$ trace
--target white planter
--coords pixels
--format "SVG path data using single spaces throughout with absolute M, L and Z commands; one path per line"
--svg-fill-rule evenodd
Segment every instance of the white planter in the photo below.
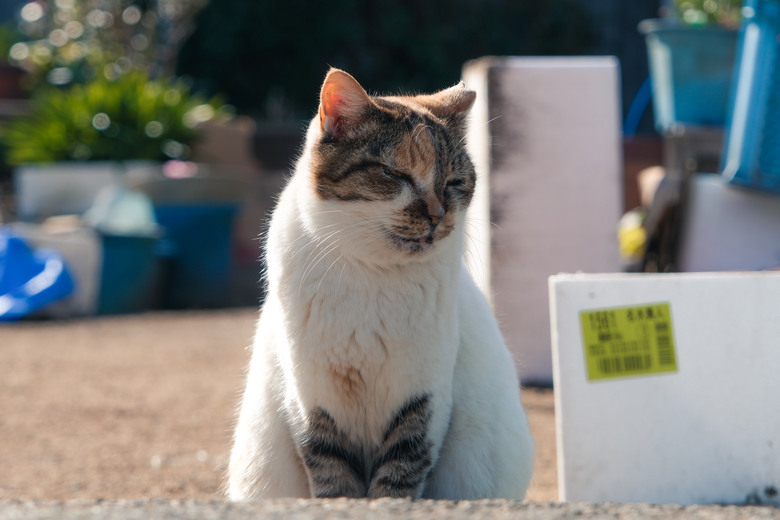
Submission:
M 21 166 L 15 169 L 14 176 L 17 218 L 22 221 L 39 221 L 55 215 L 70 214 L 82 214 L 90 208 L 98 192 L 107 186 L 123 186 L 127 175 L 140 170 L 160 170 L 160 163 L 141 161 L 130 161 L 126 162 L 64 162 L 48 164 L 34 164 Z

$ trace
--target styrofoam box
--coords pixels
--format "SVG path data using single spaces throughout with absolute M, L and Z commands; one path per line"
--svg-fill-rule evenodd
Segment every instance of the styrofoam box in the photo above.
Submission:
M 778 505 L 780 477 L 780 272 L 744 273 L 733 272 L 650 275 L 559 275 L 549 278 L 550 291 L 560 500 L 569 501 L 604 501 L 668 503 L 731 503 L 760 502 Z M 668 303 L 677 370 L 664 373 L 593 380 L 588 377 L 580 312 L 646 305 Z
M 616 272 L 620 270 L 616 227 L 621 211 L 620 73 L 618 60 L 608 56 L 582 57 L 488 57 L 466 63 L 463 70 L 464 82 L 478 93 L 470 121 L 468 142 L 478 175 L 477 191 L 470 207 L 466 259 L 479 286 L 489 296 L 523 384 L 552 383 L 552 369 L 548 310 L 545 304 L 548 277 L 561 271 Z
M 684 239 L 680 245 L 678 262 L 680 271 L 687 272 L 741 270 L 757 271 L 780 266 L 780 196 L 735 187 L 723 182 L 721 176 L 709 174 L 700 174 L 691 177 L 690 192 L 682 233 Z

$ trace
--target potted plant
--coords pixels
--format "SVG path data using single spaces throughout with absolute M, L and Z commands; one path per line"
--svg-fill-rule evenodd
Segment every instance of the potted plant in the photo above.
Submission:
M 639 24 L 639 31 L 645 35 L 648 52 L 650 73 L 653 90 L 653 104 L 657 130 L 664 132 L 677 123 L 711 126 L 724 126 L 731 86 L 737 39 L 737 30 L 740 20 L 741 0 L 674 0 L 674 15 L 665 18 L 645 20 Z
M 184 83 L 168 79 L 150 80 L 144 72 L 132 71 L 110 79 L 102 75 L 91 81 L 62 89 L 51 87 L 41 89 L 33 95 L 31 113 L 12 121 L 0 136 L 6 150 L 6 161 L 15 168 L 18 216 L 24 220 L 34 220 L 61 213 L 82 213 L 90 206 L 97 192 L 107 184 L 122 184 L 122 177 L 129 170 L 144 168 L 158 168 L 162 161 L 187 159 L 191 145 L 197 137 L 197 125 L 220 115 L 221 105 L 217 99 L 206 100 L 192 93 Z

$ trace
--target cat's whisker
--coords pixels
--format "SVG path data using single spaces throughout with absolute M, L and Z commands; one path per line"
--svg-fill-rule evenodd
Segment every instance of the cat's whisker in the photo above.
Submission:
M 503 117 L 503 114 L 500 114 L 488 120 L 487 122 L 483 123 L 486 126 L 488 126 L 493 122 Z
M 315 293 L 319 293 L 323 280 L 327 277 L 328 272 L 331 270 L 334 265 L 342 259 L 342 255 L 338 255 L 334 261 L 329 265 L 320 278 L 320 280 L 317 287 L 315 291 Z
M 331 243 L 324 247 L 313 249 L 309 256 L 304 264 L 304 270 L 299 281 L 298 296 L 300 298 L 302 294 L 304 283 L 307 281 L 308 277 L 313 271 L 322 259 L 328 256 L 338 245 L 338 243 Z M 313 254 L 315 258 L 311 258 Z
M 476 256 L 478 249 L 477 250 L 478 242 L 468 232 L 464 232 L 464 239 L 476 247 L 464 247 L 464 261 L 470 272 L 474 275 L 480 278 L 484 278 L 485 273 L 484 268 L 485 265 L 481 257 Z
M 492 220 L 488 218 L 484 218 L 476 217 L 472 215 L 469 215 L 467 221 L 466 227 L 469 228 L 469 223 L 474 224 L 488 224 L 488 226 L 495 229 L 502 230 L 501 226 Z
M 418 134 L 422 131 L 428 129 L 430 130 L 430 126 L 425 124 L 421 122 L 417 125 L 413 131 L 411 136 L 413 140 L 417 139 L 417 134 Z
M 503 117 L 503 114 L 499 114 L 485 122 L 480 122 L 480 126 L 488 127 L 491 123 Z M 469 134 L 466 134 L 460 139 L 456 145 L 456 147 L 462 143 L 467 139 L 468 135 Z M 471 122 L 472 125 L 475 124 L 473 120 Z
M 339 290 L 341 286 L 341 282 L 344 271 L 348 265 L 345 261 L 342 265 L 342 267 L 337 280 L 336 288 L 337 292 Z
M 314 236 L 310 236 L 306 234 L 303 235 L 291 243 L 286 250 L 288 252 L 291 250 L 293 245 L 300 241 L 311 242 L 311 241 L 315 242 L 316 247 L 319 247 L 335 235 L 343 231 L 344 228 L 338 227 L 338 224 L 329 225 L 323 226 L 323 230 L 330 227 L 335 227 L 336 229 L 323 237 Z M 300 248 L 295 251 L 291 257 L 292 261 L 303 248 Z M 314 248 L 313 253 L 316 248 Z
M 352 231 L 352 235 L 356 235 L 357 228 L 363 227 L 365 223 L 355 223 L 332 232 L 325 236 L 318 239 L 317 244 L 318 251 L 314 258 L 311 257 L 311 252 L 306 262 L 306 267 L 302 276 L 301 283 L 299 287 L 299 297 L 302 284 L 316 267 L 320 263 L 333 252 L 340 247 L 341 242 L 352 237 L 348 234 Z M 322 282 L 322 280 L 330 269 L 330 266 L 322 275 L 318 289 Z M 337 263 L 342 258 L 339 254 L 333 264 Z M 336 240 L 330 240 L 335 236 Z
M 331 253 L 338 248 L 339 244 L 338 239 L 319 250 L 313 259 L 308 264 L 301 276 L 301 280 L 299 286 L 299 298 L 303 285 L 303 284 L 319 263 Z

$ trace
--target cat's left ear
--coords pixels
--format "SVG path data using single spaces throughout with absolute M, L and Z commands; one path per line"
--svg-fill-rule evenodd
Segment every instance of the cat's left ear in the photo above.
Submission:
M 336 139 L 340 138 L 359 122 L 372 102 L 366 92 L 352 76 L 341 70 L 333 68 L 327 74 L 321 89 L 319 113 L 321 130 L 325 133 Z
M 473 105 L 476 98 L 476 93 L 466 88 L 465 83 L 461 81 L 459 84 L 431 95 L 417 96 L 417 101 L 427 108 L 435 115 L 444 119 L 461 119 L 465 117 Z

